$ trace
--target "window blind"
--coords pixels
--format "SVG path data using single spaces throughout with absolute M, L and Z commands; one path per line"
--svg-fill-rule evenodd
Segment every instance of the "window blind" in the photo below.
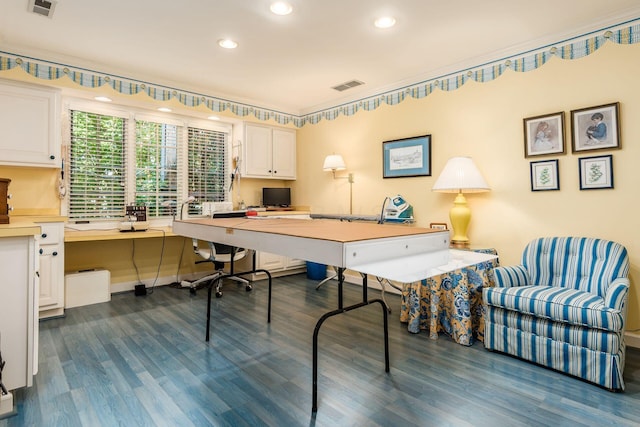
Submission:
M 226 201 L 228 192 L 229 179 L 228 160 L 228 133 L 220 131 L 192 127 L 188 127 L 188 162 L 188 195 L 195 197 L 196 201 L 189 205 L 189 215 L 202 215 L 202 202 L 217 202 Z
M 171 124 L 150 121 L 136 120 L 135 181 L 135 199 L 136 205 L 143 205 L 147 207 L 147 218 L 170 216 L 173 209 L 166 203 L 177 200 L 178 188 L 178 167 L 177 150 L 181 127 Z
M 125 140 L 127 133 L 127 120 L 121 117 L 71 110 L 70 115 L 69 179 L 69 207 L 68 218 L 78 220 L 121 219 L 125 213 Z

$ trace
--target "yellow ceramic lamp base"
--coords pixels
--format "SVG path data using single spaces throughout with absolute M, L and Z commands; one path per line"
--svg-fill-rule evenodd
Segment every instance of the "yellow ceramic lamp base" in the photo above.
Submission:
M 454 205 L 450 211 L 450 219 L 453 230 L 453 235 L 451 239 L 451 244 L 456 247 L 467 247 L 469 244 L 469 239 L 467 236 L 467 231 L 471 216 L 471 212 L 467 204 L 467 202 L 462 192 L 459 192 L 454 201 Z

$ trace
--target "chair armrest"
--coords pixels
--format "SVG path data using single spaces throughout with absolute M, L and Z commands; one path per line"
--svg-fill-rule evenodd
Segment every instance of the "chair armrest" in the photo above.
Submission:
M 529 275 L 526 269 L 523 265 L 517 265 L 513 266 L 499 267 L 494 268 L 495 282 L 495 287 L 507 287 L 524 286 L 530 284 L 530 280 Z
M 617 278 L 609 285 L 606 291 L 604 298 L 604 302 L 606 306 L 610 308 L 619 310 L 623 310 L 625 306 L 629 291 L 630 282 L 628 278 Z

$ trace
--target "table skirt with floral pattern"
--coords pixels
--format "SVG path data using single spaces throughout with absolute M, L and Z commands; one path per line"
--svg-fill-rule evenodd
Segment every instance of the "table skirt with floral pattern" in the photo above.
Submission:
M 499 265 L 497 258 L 493 260 L 484 262 L 410 284 L 405 284 L 402 291 L 400 321 L 408 324 L 408 331 L 412 333 L 418 333 L 422 330 L 428 330 L 431 339 L 437 339 L 440 332 L 444 332 L 451 336 L 454 341 L 463 345 L 472 345 L 475 338 L 483 342 L 484 334 L 484 323 L 482 297 L 482 287 L 491 287 L 494 283 L 493 268 Z M 483 249 L 475 251 L 497 255 L 496 249 Z

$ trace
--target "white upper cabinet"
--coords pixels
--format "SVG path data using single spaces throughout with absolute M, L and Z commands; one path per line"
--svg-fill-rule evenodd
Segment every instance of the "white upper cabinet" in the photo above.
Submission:
M 252 178 L 261 178 L 291 180 L 296 179 L 296 135 L 295 130 L 285 129 L 253 124 L 245 124 L 245 139 L 243 157 L 243 177 Z
M 2 80 L 0 86 L 0 164 L 14 166 L 29 166 L 61 168 L 61 141 L 60 96 L 59 91 L 40 86 L 14 83 Z

